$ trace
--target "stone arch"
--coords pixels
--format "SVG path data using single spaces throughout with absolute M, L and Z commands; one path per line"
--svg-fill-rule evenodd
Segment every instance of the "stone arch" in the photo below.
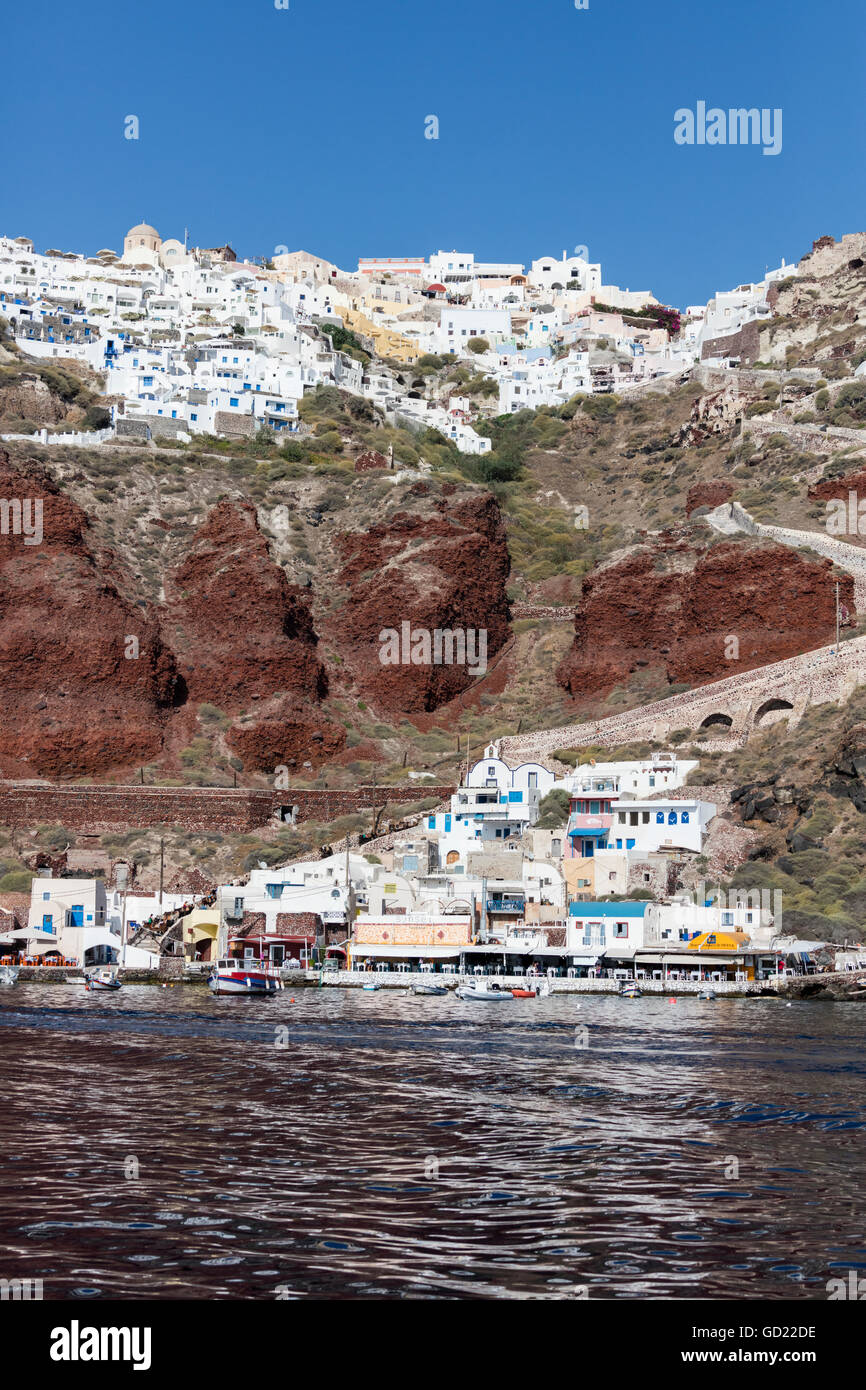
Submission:
M 789 715 L 793 714 L 793 703 L 783 698 L 774 697 L 766 700 L 756 709 L 753 722 L 755 727 L 765 727 L 782 719 L 786 719 Z
M 700 728 L 705 729 L 716 727 L 720 727 L 731 728 L 733 724 L 733 718 L 723 712 L 718 711 L 711 714 L 701 721 Z

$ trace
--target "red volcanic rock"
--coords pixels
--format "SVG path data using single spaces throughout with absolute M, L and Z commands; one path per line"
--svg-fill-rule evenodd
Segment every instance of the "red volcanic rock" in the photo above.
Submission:
M 364 452 L 355 459 L 354 466 L 354 472 L 363 472 L 372 470 L 389 469 L 389 460 L 378 451 L 372 449 Z
M 87 515 L 38 467 L 16 470 L 0 449 L 0 497 L 5 498 L 0 546 L 0 770 L 7 775 L 71 776 L 97 772 L 112 766 L 137 766 L 161 750 L 165 716 L 182 697 L 172 656 L 163 646 L 153 614 L 123 594 L 124 579 L 111 552 L 96 554 L 89 541 Z M 38 532 L 35 526 L 41 506 L 41 541 L 31 544 Z M 20 526 L 29 522 L 32 536 L 26 536 Z
M 228 742 L 243 760 L 245 767 L 272 772 L 281 766 L 287 768 L 290 773 L 299 772 L 305 762 L 316 764 L 330 759 L 341 751 L 345 743 L 346 733 L 344 728 L 324 721 L 312 711 L 307 719 L 277 718 L 235 723 L 228 737 Z
M 315 707 L 328 691 L 308 601 L 302 590 L 289 585 L 283 570 L 272 560 L 251 504 L 227 501 L 219 502 L 193 537 L 188 555 L 167 578 L 165 632 L 170 636 L 191 700 L 211 703 L 230 715 L 238 715 L 258 700 L 253 722 L 234 726 L 227 739 L 248 765 L 266 769 L 295 760 L 316 761 L 330 745 L 342 746 L 346 732 L 324 724 Z M 321 743 L 312 736 L 328 727 L 330 740 Z
M 698 685 L 813 649 L 834 639 L 835 623 L 834 572 L 829 560 L 809 560 L 788 547 L 730 540 L 702 550 L 687 541 L 670 537 L 656 547 L 644 546 L 620 562 L 603 567 L 586 578 L 576 616 L 574 644 L 556 674 L 559 681 L 574 698 L 600 698 L 640 669 L 669 682 Z M 853 615 L 853 578 L 839 576 L 841 601 Z M 730 637 L 738 638 L 738 656 L 729 658 Z
M 808 489 L 808 498 L 815 500 L 843 500 L 847 503 L 850 490 L 858 494 L 858 499 L 866 497 L 866 470 L 861 470 L 839 477 L 819 481 Z
M 726 480 L 715 479 L 696 483 L 691 486 L 688 492 L 686 502 L 686 515 L 690 516 L 695 510 L 702 507 L 715 508 L 731 498 L 734 492 L 734 486 Z
M 409 512 L 399 512 L 366 532 L 347 532 L 337 537 L 338 552 L 343 562 L 336 584 L 347 591 L 345 601 L 328 621 L 328 632 L 358 690 L 381 709 L 396 712 L 432 711 L 464 691 L 476 680 L 465 664 L 385 665 L 380 661 L 381 631 L 400 631 L 403 622 L 409 622 L 413 630 L 486 630 L 487 661 L 502 648 L 509 634 L 509 611 L 506 588 L 510 567 L 504 523 L 496 500 L 488 493 L 466 495 L 460 500 L 424 499 Z

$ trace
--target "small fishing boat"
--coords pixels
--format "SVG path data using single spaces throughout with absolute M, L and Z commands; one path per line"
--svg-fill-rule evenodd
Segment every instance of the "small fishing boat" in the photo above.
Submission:
M 6 965 L 0 968 L 0 984 L 7 985 L 14 985 L 18 977 L 20 967 L 16 966 Z
M 433 984 L 423 983 L 417 983 L 412 986 L 412 993 L 416 995 L 446 996 L 449 992 L 447 987 Z
M 89 991 L 111 991 L 118 990 L 122 987 L 115 967 L 107 966 L 87 973 L 85 977 L 85 989 Z
M 249 997 L 271 997 L 284 987 L 278 972 L 269 962 L 252 958 L 219 960 L 207 979 L 209 987 L 215 995 L 243 995 Z
M 375 991 L 379 990 L 380 986 L 378 982 L 372 981 L 364 984 L 361 988 L 365 991 Z
M 711 987 L 702 987 L 698 992 L 697 997 L 699 1001 L 716 1001 L 717 997 L 716 993 Z
M 480 1002 L 499 1002 L 506 999 L 510 1000 L 513 996 L 511 990 L 505 990 L 494 984 L 488 986 L 486 982 L 477 981 L 457 988 L 456 994 L 459 999 Z
M 628 981 L 623 983 L 619 991 L 619 997 L 624 998 L 642 998 L 642 991 L 636 982 Z

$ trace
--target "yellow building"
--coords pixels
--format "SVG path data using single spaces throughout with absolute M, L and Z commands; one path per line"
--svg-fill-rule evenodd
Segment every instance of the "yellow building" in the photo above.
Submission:
M 205 909 L 194 909 L 181 920 L 182 942 L 185 957 L 189 959 L 204 961 L 216 960 L 216 947 L 219 930 L 219 911 L 217 906 Z

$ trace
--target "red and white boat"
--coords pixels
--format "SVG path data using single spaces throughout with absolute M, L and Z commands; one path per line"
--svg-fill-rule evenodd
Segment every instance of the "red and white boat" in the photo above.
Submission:
M 213 993 L 220 995 L 271 996 L 284 987 L 278 971 L 270 962 L 248 957 L 243 959 L 225 959 L 217 962 L 208 979 L 209 986 Z

